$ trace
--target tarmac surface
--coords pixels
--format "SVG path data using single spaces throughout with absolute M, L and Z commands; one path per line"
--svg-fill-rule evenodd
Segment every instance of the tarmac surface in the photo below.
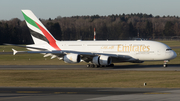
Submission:
M 149 88 L 143 87 L 145 88 L 41 88 L 37 87 L 33 88 L 27 87 L 0 87 L 0 101 L 153 101 L 180 101 L 180 88 Z M 100 70 L 98 69 L 105 70 L 125 70 L 146 71 L 180 71 L 180 65 L 173 65 L 169 64 L 169 66 L 165 68 L 162 67 L 162 65 L 128 65 L 122 66 L 124 65 L 112 67 L 96 68 L 86 68 L 86 66 L 82 65 L 52 65 L 31 65 L 27 66 L 21 65 L 22 66 L 14 65 L 0 65 L 0 70 L 49 70 L 70 69 L 95 69 Z
M 6 88 L 2 87 L 4 88 L 0 88 L 0 101 L 180 101 L 180 89 L 176 89 L 158 88 L 11 88 Z
M 71 69 L 77 69 L 82 70 L 80 69 L 87 70 L 93 70 L 91 69 L 100 70 L 98 69 L 103 70 L 125 70 L 142 71 L 180 71 L 180 64 L 169 64 L 168 67 L 165 68 L 161 65 L 115 65 L 114 67 L 110 67 L 94 68 L 87 68 L 86 65 L 0 65 L 0 70 L 53 70 L 68 69 L 66 70 Z

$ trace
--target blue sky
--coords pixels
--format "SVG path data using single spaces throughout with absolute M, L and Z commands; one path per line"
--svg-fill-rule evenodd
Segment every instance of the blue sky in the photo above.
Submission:
M 95 14 L 102 15 L 121 14 L 126 13 L 124 14 L 137 13 L 142 13 L 151 14 L 155 16 L 157 15 L 164 16 L 162 15 L 168 16 L 166 15 L 175 16 L 180 16 L 180 0 L 0 0 L 0 20 L 9 20 L 13 18 L 18 18 L 22 20 L 24 19 L 20 10 L 23 9 L 29 9 L 33 11 L 38 18 L 41 18 L 46 19 L 51 18 L 53 19 L 57 17 L 57 16 L 68 17 L 77 15 L 81 16 L 82 15 L 97 15 Z

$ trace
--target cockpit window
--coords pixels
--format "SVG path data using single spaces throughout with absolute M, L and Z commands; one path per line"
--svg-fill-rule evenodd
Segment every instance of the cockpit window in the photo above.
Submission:
M 166 51 L 169 51 L 173 49 L 171 49 L 166 49 Z

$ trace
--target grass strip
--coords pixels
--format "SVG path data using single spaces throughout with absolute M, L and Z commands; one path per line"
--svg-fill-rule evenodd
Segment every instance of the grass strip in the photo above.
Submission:
M 180 79 L 179 81 L 180 76 L 180 72 L 178 71 L 123 71 L 117 70 L 119 71 L 109 70 L 1 70 L 0 73 L 0 86 L 3 87 L 108 87 L 117 88 L 115 87 L 125 88 L 129 88 L 127 87 L 134 88 L 146 88 L 144 87 L 153 88 L 180 88 Z M 142 85 L 146 82 L 147 86 Z

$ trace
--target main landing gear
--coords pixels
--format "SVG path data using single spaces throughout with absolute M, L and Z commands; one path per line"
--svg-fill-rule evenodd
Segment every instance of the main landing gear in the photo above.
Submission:
M 163 68 L 164 66 L 164 68 L 167 67 L 167 62 L 170 62 L 168 60 L 164 60 Z
M 99 65 L 89 64 L 87 64 L 87 68 L 95 68 L 99 67 Z
M 101 67 L 99 68 L 104 67 L 114 67 L 114 64 L 106 65 L 99 65 L 91 64 L 87 64 L 87 68 L 97 68 Z

